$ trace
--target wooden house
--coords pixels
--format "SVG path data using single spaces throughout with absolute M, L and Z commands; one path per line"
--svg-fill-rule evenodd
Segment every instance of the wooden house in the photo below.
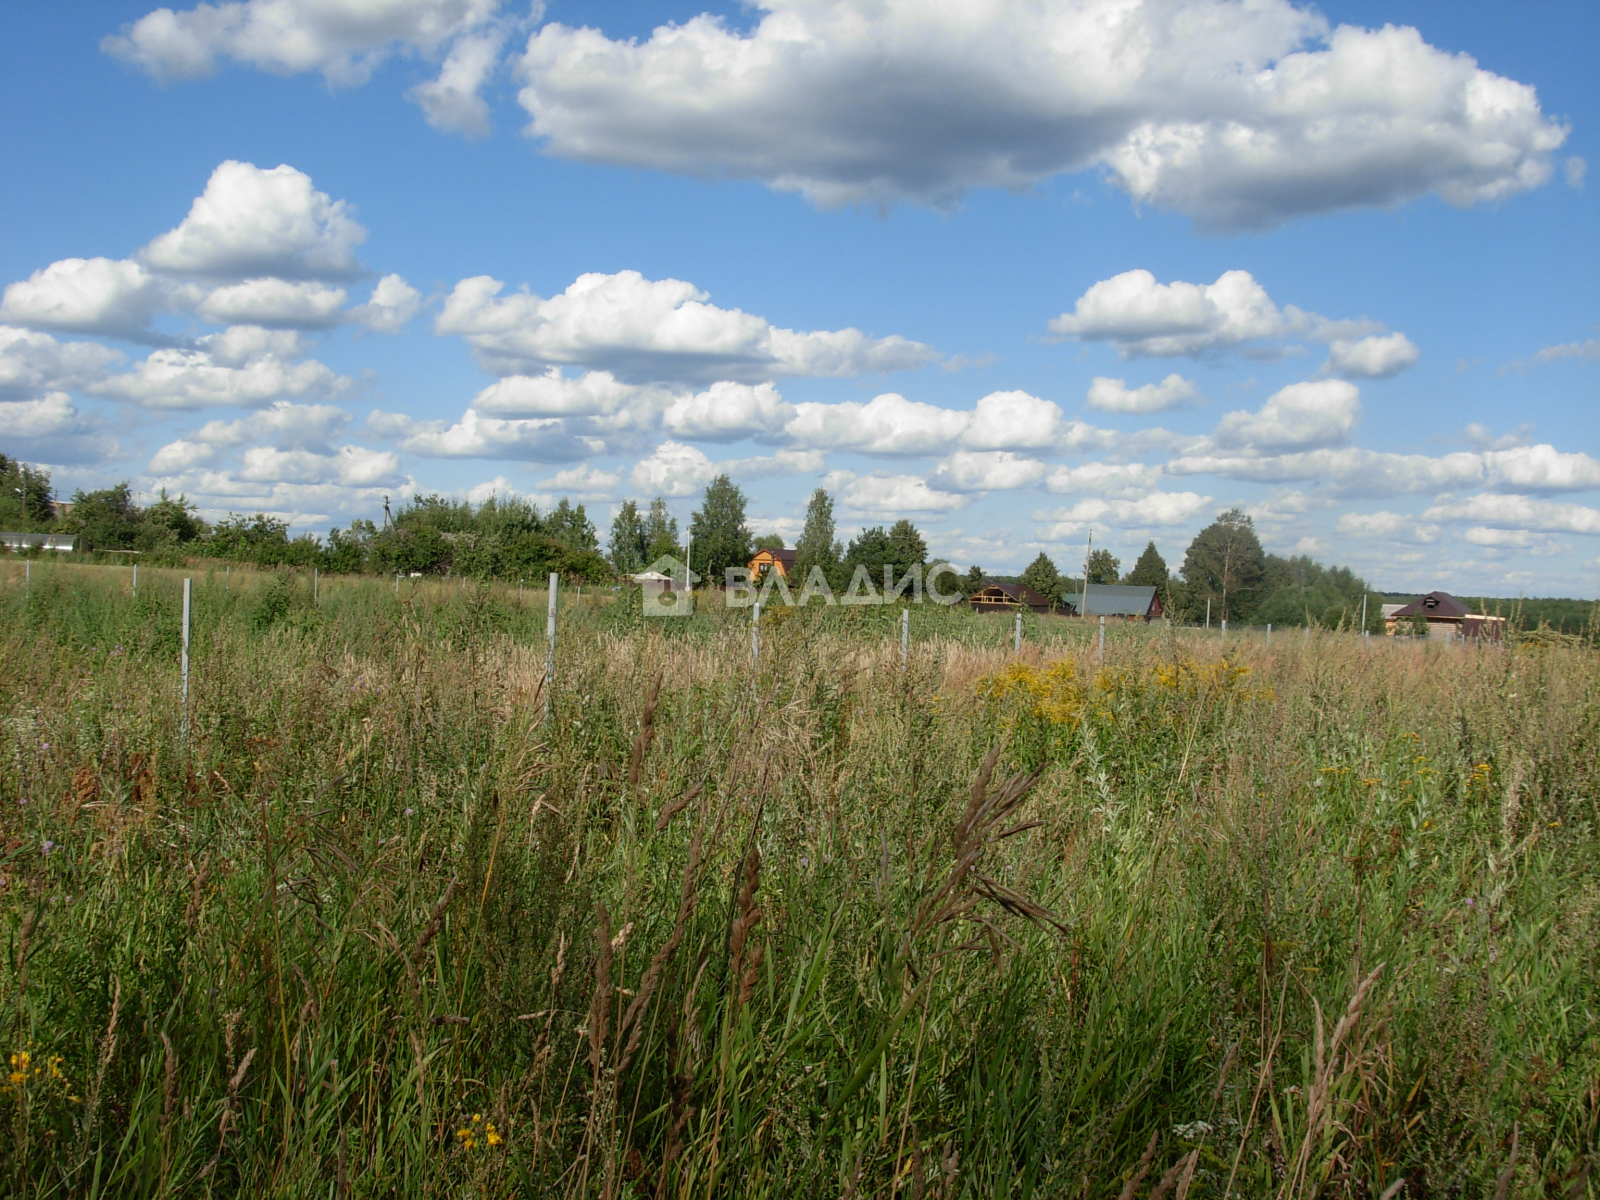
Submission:
M 967 601 L 973 610 L 983 612 L 1027 610 L 1040 613 L 1050 612 L 1053 606 L 1051 600 L 1022 583 L 1003 583 L 991 580 L 985 582 Z
M 791 578 L 796 558 L 796 551 L 792 549 L 762 549 L 756 553 L 749 563 L 749 568 L 752 579 L 757 580 L 763 579 L 768 572 L 774 570 L 787 581 Z

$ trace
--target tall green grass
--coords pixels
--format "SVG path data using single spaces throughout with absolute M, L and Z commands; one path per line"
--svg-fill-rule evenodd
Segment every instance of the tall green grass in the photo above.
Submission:
M 1024 651 L 1011 653 L 1009 620 L 922 607 L 902 673 L 895 611 L 835 609 L 770 613 L 752 665 L 747 613 L 710 611 L 686 621 L 644 619 L 631 599 L 589 594 L 564 606 L 547 723 L 543 593 L 426 581 L 320 581 L 237 570 L 197 577 L 188 735 L 177 703 L 178 573 L 128 570 L 35 566 L 31 588 L 1 566 L 0 1011 L 11 1080 L 0 1102 L 0 1186 L 15 1196 L 1377 1196 L 1594 1195 L 1600 1096 L 1600 675 L 1593 651 L 1556 646 L 1477 650 L 1320 635 L 1230 641 L 1139 628 L 1112 630 L 1103 663 L 1086 626 L 1031 617 Z

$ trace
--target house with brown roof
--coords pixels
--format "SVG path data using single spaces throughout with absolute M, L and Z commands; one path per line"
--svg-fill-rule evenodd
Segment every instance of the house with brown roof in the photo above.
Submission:
M 1408 604 L 1396 607 L 1391 612 L 1386 604 L 1384 614 L 1386 631 L 1389 636 L 1415 628 L 1418 617 L 1424 621 L 1429 639 L 1455 640 L 1460 639 L 1500 641 L 1504 635 L 1506 618 L 1473 613 L 1465 603 L 1447 593 L 1435 590 Z
M 990 580 L 985 582 L 967 601 L 974 611 L 985 612 L 1028 610 L 1041 613 L 1049 612 L 1054 607 L 1051 600 L 1022 583 L 1004 583 Z
M 757 580 L 764 578 L 767 572 L 775 570 L 786 582 L 790 579 L 796 559 L 796 551 L 792 549 L 762 549 L 756 553 L 749 563 L 749 568 L 752 579 Z

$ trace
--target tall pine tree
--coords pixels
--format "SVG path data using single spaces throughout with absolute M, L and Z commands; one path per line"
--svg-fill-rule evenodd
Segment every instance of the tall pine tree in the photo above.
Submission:
M 1165 589 L 1168 583 L 1168 567 L 1152 539 L 1141 554 L 1125 581 L 1130 585 L 1149 586 Z

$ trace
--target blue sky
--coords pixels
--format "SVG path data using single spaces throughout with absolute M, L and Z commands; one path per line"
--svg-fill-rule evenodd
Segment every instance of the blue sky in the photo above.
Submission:
M 1016 571 L 1040 550 L 1076 563 L 1088 533 L 1130 561 L 1151 537 L 1175 567 L 1191 535 L 1227 506 L 1250 510 L 1269 548 L 1352 565 L 1381 588 L 1594 596 L 1600 581 L 1600 224 L 1594 179 L 1600 6 L 1090 0 L 1058 5 L 773 0 L 765 7 L 474 0 L 261 0 L 154 11 L 145 3 L 15 4 L 0 10 L 0 156 L 10 186 L 0 191 L 0 450 L 50 466 L 63 492 L 128 478 L 143 492 L 182 491 L 210 515 L 267 510 L 321 532 L 417 490 L 583 498 L 603 530 L 621 499 L 664 495 L 686 517 L 710 475 L 728 469 L 750 495 L 753 526 L 793 538 L 811 488 L 835 491 L 844 532 L 908 515 L 955 562 Z

